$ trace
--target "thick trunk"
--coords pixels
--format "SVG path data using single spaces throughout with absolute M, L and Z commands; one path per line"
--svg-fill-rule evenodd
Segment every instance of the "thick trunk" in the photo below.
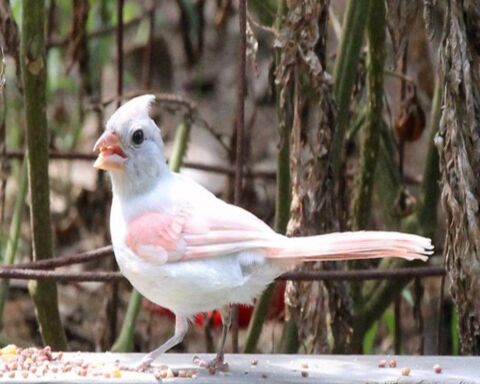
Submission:
M 333 100 L 333 89 L 329 80 L 329 75 L 324 71 L 325 45 L 329 0 L 315 1 L 291 2 L 289 6 L 289 15 L 301 16 L 292 20 L 291 30 L 298 34 L 298 42 L 305 56 L 297 58 L 294 71 L 294 118 L 290 154 L 292 189 L 291 217 L 288 227 L 288 235 L 311 235 L 338 230 L 338 222 L 335 207 L 335 186 L 330 160 L 330 151 L 333 143 L 336 109 Z M 338 282 L 321 283 L 317 282 L 289 282 L 287 286 L 286 299 L 289 306 L 289 312 L 297 326 L 298 340 L 307 353 L 336 352 L 343 352 L 351 334 L 351 307 L 350 300 L 345 284 Z M 336 269 L 336 264 L 332 263 L 305 264 L 304 269 Z M 319 65 L 315 66 L 311 54 L 319 57 Z M 320 27 L 319 34 L 310 33 Z M 313 37 L 309 42 L 304 36 Z M 310 61 L 303 61 L 305 57 L 310 57 Z
M 458 320 L 462 352 L 468 354 L 480 354 L 480 277 L 480 182 L 478 177 L 480 170 L 480 53 L 478 36 L 480 32 L 480 19 L 479 15 L 480 1 L 456 0 L 449 3 L 446 27 L 441 54 L 441 62 L 445 86 L 442 115 L 437 143 L 439 148 L 442 179 L 442 201 L 447 220 L 447 235 L 445 243 L 445 251 L 446 263 L 451 284 L 452 295 L 458 310 Z

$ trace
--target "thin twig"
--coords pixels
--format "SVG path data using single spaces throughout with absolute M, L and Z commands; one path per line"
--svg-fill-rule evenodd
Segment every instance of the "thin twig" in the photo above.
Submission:
M 100 259 L 101 258 L 113 255 L 113 250 L 112 246 L 105 246 L 100 248 L 90 251 L 80 253 L 73 255 L 60 256 L 53 258 L 45 259 L 32 262 L 20 263 L 16 264 L 12 266 L 2 266 L 2 269 L 51 269 L 59 267 L 82 263 Z
M 253 18 L 250 12 L 247 12 L 247 19 L 250 24 L 251 25 L 256 28 L 264 32 L 266 32 L 272 34 L 275 38 L 279 37 L 279 33 L 278 32 L 275 28 L 266 26 L 259 23 Z
M 277 280 L 308 281 L 351 281 L 374 280 L 392 279 L 399 280 L 409 280 L 414 277 L 437 277 L 445 275 L 445 269 L 442 267 L 413 267 L 411 268 L 404 268 L 388 270 L 389 269 L 376 269 L 354 270 L 333 270 L 325 271 L 321 270 L 315 271 L 294 271 L 285 273 L 277 278 Z
M 120 97 L 123 99 L 128 99 L 145 94 L 146 93 L 154 95 L 158 104 L 166 104 L 166 106 L 174 108 L 178 106 L 186 109 L 187 117 L 212 135 L 228 153 L 229 148 L 223 139 L 223 135 L 218 132 L 204 119 L 200 115 L 197 108 L 197 104 L 193 101 L 184 96 L 175 94 L 152 92 L 149 90 L 136 90 L 125 93 Z M 91 99 L 89 109 L 93 110 L 98 109 L 103 109 L 113 102 L 118 101 L 118 96 L 113 96 L 101 101 Z
M 140 90 L 142 89 L 123 93 L 120 97 L 118 95 L 111 97 L 107 98 L 101 101 L 96 100 L 92 100 L 90 108 L 93 109 L 100 107 L 101 108 L 105 108 L 110 104 L 114 102 L 118 101 L 119 98 L 124 99 L 129 99 L 147 93 L 153 94 L 156 98 L 156 102 L 170 104 L 175 105 L 179 105 L 186 108 L 189 114 L 193 114 L 197 110 L 197 106 L 195 102 L 191 100 L 184 96 L 168 93 L 164 93 L 152 92 L 148 90 Z
M 122 105 L 123 85 L 123 78 L 124 60 L 123 49 L 124 31 L 123 27 L 124 21 L 124 0 L 117 0 L 117 29 L 116 33 L 117 63 L 116 94 L 117 99 L 116 102 L 116 108 L 118 108 Z M 119 287 L 117 282 L 114 282 L 108 295 L 106 301 L 106 308 L 105 306 L 106 315 L 109 326 L 109 331 L 106 332 L 109 339 L 110 346 L 114 343 L 117 336 L 118 310 L 119 306 Z M 118 265 L 111 261 L 110 268 L 114 271 L 118 271 Z
M 415 277 L 423 278 L 434 277 L 440 277 L 445 275 L 445 269 L 442 267 L 415 267 L 411 268 L 403 268 L 391 270 L 377 270 L 373 269 L 357 270 L 325 270 L 295 271 L 284 273 L 275 280 L 282 281 L 288 280 L 295 281 L 341 281 L 386 280 L 408 280 Z M 34 279 L 39 280 L 50 279 L 62 282 L 71 282 L 94 281 L 112 282 L 122 280 L 122 276 L 120 272 L 99 272 L 95 271 L 89 272 L 65 272 L 46 270 L 29 269 L 7 268 L 0 268 L 0 278 L 4 278 L 30 280 Z
M 152 69 L 154 64 L 153 61 L 153 49 L 155 34 L 155 8 L 152 7 L 149 16 L 149 36 L 145 48 L 143 62 L 143 69 L 142 73 L 143 77 L 143 84 L 146 89 L 150 89 L 152 84 Z
M 384 74 L 389 76 L 397 78 L 409 83 L 414 84 L 415 84 L 415 81 L 410 77 L 404 74 L 386 69 L 384 69 Z
M 398 295 L 394 302 L 394 319 L 395 323 L 394 334 L 394 352 L 397 356 L 401 354 L 402 346 L 402 335 L 401 314 L 402 296 Z
M 124 0 L 117 0 L 117 27 L 116 31 L 117 55 L 117 71 L 116 94 L 116 108 L 120 107 L 123 91 L 123 31 L 123 14 Z
M 189 168 L 201 170 L 208 172 L 224 174 L 230 176 L 235 176 L 235 169 L 231 167 L 193 162 L 187 162 L 187 161 L 182 164 L 182 168 Z M 51 160 L 71 160 L 94 161 L 98 155 L 94 154 L 73 152 L 64 152 L 52 151 L 49 155 Z M 246 169 L 243 177 L 254 178 L 259 178 L 275 180 L 276 176 L 275 171 L 250 170 Z M 23 159 L 24 151 L 15 150 L 13 151 L 7 151 L 4 156 L 9 160 L 16 159 Z M 0 158 L 3 156 L 0 153 Z
M 444 316 L 444 304 L 445 288 L 445 284 L 446 274 L 444 274 L 441 279 L 440 290 L 440 295 L 437 312 L 438 310 L 437 321 L 438 321 L 437 328 L 436 340 L 437 350 L 437 355 L 441 355 L 442 353 L 442 337 L 443 325 L 442 320 Z
M 6 67 L 6 63 L 3 46 L 0 45 L 0 151 L 3 156 L 6 152 L 6 107 L 5 90 L 6 78 L 5 73 Z M 8 174 L 8 164 L 2 162 L 0 165 L 0 225 L 3 225 L 5 216 L 5 210 L 6 190 Z
M 244 141 L 245 137 L 245 118 L 244 113 L 245 107 L 246 81 L 245 77 L 246 73 L 246 47 L 247 49 L 246 36 L 247 9 L 246 0 L 239 0 L 238 15 L 239 13 L 240 47 L 237 77 L 237 103 L 235 124 L 236 126 L 236 149 L 235 180 L 234 203 L 241 206 L 242 201 L 243 179 L 243 168 L 245 161 L 245 145 Z M 232 310 L 231 326 L 232 340 L 232 348 L 234 353 L 238 353 L 239 349 L 238 342 L 238 331 L 239 327 L 238 320 L 238 306 L 234 306 Z
M 123 30 L 125 31 L 129 30 L 134 27 L 138 26 L 142 21 L 150 16 L 150 12 L 157 7 L 157 5 L 161 2 L 153 1 L 151 7 L 147 7 L 145 11 L 140 15 L 123 24 Z M 87 35 L 88 40 L 107 36 L 116 32 L 118 26 L 114 25 L 112 26 L 108 26 L 92 32 Z M 53 47 L 62 48 L 67 47 L 70 41 L 69 37 L 53 36 L 47 43 L 47 48 L 55 48 Z
M 4 268 L 0 268 L 0 278 L 2 278 L 32 280 L 53 280 L 59 282 L 76 282 L 87 281 L 94 282 L 92 281 L 101 282 L 117 282 L 123 279 L 123 275 L 119 272 L 114 271 L 100 272 L 65 272 L 46 270 L 26 269 Z

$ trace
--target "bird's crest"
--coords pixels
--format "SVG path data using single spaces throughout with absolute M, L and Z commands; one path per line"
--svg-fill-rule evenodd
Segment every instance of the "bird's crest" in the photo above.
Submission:
M 111 127 L 121 127 L 129 122 L 133 120 L 147 119 L 151 118 L 149 116 L 150 107 L 155 100 L 155 96 L 151 94 L 147 94 L 145 95 L 139 96 L 131 99 L 116 110 L 112 116 L 111 116 L 106 125 L 108 130 L 110 126 Z

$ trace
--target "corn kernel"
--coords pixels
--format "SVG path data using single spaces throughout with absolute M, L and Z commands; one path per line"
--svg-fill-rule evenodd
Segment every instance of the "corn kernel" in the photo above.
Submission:
M 121 371 L 118 367 L 115 367 L 112 372 L 112 377 L 119 378 L 122 376 Z
M 17 349 L 16 345 L 12 344 L 10 344 L 0 349 L 0 355 L 16 355 L 17 351 Z

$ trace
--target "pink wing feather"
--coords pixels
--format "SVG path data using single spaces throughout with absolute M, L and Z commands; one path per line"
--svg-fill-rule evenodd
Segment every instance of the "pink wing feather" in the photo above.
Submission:
M 130 221 L 127 228 L 126 245 L 142 259 L 156 264 L 224 255 L 250 249 L 271 248 L 275 240 L 284 237 L 279 235 L 254 215 L 238 207 L 223 203 L 220 210 L 212 210 L 209 215 L 199 217 L 193 214 L 191 209 L 186 208 L 174 213 L 164 212 L 146 212 L 136 217 Z

